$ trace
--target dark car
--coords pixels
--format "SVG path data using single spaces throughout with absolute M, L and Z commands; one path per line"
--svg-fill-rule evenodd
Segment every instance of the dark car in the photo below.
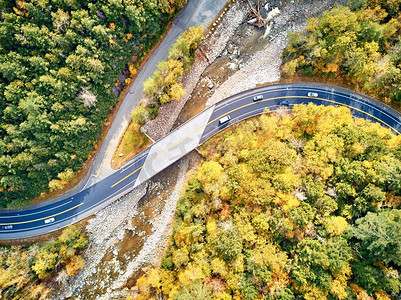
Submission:
M 285 100 L 280 102 L 279 101 L 279 106 L 289 106 L 289 101 Z

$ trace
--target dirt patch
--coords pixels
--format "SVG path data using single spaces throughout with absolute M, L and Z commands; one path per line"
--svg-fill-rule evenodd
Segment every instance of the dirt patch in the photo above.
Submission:
M 132 276 L 128 279 L 127 284 L 123 287 L 130 288 L 131 288 L 135 286 L 137 282 L 137 280 L 145 274 L 146 274 L 146 270 L 145 268 L 141 268 Z
M 130 122 L 130 123 L 113 155 L 111 162 L 112 168 L 116 169 L 120 167 L 134 156 L 142 151 L 152 144 L 152 141 L 144 134 L 140 130 L 140 126 L 134 122 Z

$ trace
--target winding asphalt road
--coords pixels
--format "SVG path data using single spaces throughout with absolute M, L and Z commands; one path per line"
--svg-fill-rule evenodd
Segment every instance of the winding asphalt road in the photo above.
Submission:
M 390 107 L 367 96 L 339 87 L 306 83 L 297 83 L 295 84 L 276 84 L 264 86 L 232 96 L 206 109 L 136 156 L 120 169 L 94 185 L 60 201 L 40 207 L 29 208 L 24 210 L 0 213 L 0 240 L 9 240 L 30 237 L 57 230 L 87 217 L 119 198 L 184 156 L 217 133 L 229 126 L 250 117 L 263 113 L 267 107 L 272 111 L 284 104 L 291 107 L 296 104 L 307 104 L 345 106 L 349 108 L 354 116 L 371 120 L 391 129 L 395 135 L 401 133 L 401 117 L 399 113 Z M 231 118 L 229 122 L 221 125 L 218 120 L 228 114 Z M 262 95 L 263 99 L 253 102 L 253 97 Z M 48 223 L 44 222 L 50 218 L 54 218 L 54 222 Z

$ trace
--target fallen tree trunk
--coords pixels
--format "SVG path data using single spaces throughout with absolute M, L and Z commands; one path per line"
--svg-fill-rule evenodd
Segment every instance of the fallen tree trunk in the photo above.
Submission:
M 266 20 L 261 16 L 260 11 L 261 7 L 260 0 L 258 0 L 256 5 L 255 6 L 253 5 L 252 4 L 250 0 L 247 0 L 248 3 L 250 7 L 250 12 L 249 12 L 247 17 L 250 19 L 247 23 L 253 25 L 257 27 L 265 27 L 267 24 Z

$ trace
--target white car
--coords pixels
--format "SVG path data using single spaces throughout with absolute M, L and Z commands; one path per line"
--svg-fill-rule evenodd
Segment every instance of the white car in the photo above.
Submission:
M 313 92 L 309 92 L 308 95 L 310 97 L 318 97 L 318 93 Z
M 253 101 L 258 101 L 263 99 L 263 95 L 260 95 L 253 97 Z
M 225 116 L 219 119 L 219 125 L 222 125 L 228 122 L 230 122 L 228 121 L 232 118 L 228 115 Z
M 7 229 L 12 229 L 13 227 L 13 225 L 6 225 L 2 228 L 9 230 Z
M 46 219 L 44 221 L 45 224 L 51 223 L 55 221 L 55 218 L 53 217 Z

